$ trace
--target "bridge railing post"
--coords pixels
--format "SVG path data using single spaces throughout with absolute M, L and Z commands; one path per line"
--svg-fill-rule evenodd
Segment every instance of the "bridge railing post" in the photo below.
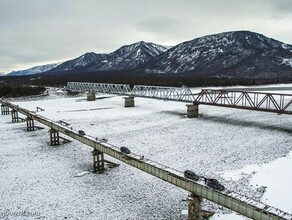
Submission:
M 93 159 L 93 172 L 95 173 L 97 172 L 102 173 L 104 170 L 104 153 L 101 152 L 95 149 L 92 151 Z

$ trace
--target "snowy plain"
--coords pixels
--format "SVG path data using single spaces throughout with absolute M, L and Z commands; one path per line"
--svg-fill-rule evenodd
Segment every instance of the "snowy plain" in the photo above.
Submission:
M 62 120 L 67 122 L 76 130 L 81 129 L 93 137 L 106 138 L 110 144 L 128 147 L 131 151 L 181 171 L 190 169 L 201 175 L 215 178 L 224 184 L 227 188 L 283 210 L 292 214 L 292 194 L 290 187 L 292 176 L 291 166 L 292 158 L 292 117 L 288 115 L 206 106 L 199 106 L 200 117 L 191 119 L 186 117 L 186 103 L 142 98 L 135 98 L 135 108 L 123 108 L 124 101 L 121 96 L 98 94 L 96 101 L 86 102 L 86 95 L 69 96 L 55 89 L 50 89 L 50 95 L 42 98 L 12 100 L 12 103 L 35 112 L 37 106 L 46 110 L 38 114 L 57 121 Z M 106 159 L 120 163 L 119 167 L 109 169 L 103 174 L 94 174 L 89 172 L 92 168 L 91 148 L 76 141 L 55 147 L 49 145 L 48 128 L 27 132 L 25 123 L 11 123 L 11 115 L 0 115 L 0 122 L 0 197 L 0 218 L 7 219 L 187 219 L 185 212 L 187 205 L 186 200 L 188 193 L 112 158 L 106 156 Z M 247 219 L 221 207 L 205 201 L 203 205 L 206 210 L 217 211 L 212 220 L 230 219 L 234 220 Z M 24 211 L 28 212 L 27 216 L 18 216 Z M 36 123 L 37 126 L 44 127 L 43 125 Z

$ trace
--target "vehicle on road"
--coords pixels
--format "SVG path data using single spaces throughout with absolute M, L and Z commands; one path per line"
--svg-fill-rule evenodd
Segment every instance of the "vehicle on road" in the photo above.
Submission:
M 82 130 L 80 130 L 78 131 L 79 135 L 80 135 L 84 136 L 85 134 L 86 133 Z
M 211 178 L 210 179 L 206 178 L 204 180 L 206 185 L 216 190 L 221 191 L 225 190 L 224 184 L 223 186 L 221 183 L 220 184 L 218 180 Z
M 195 181 L 197 181 L 201 178 L 199 176 L 192 171 L 190 170 L 185 170 L 184 172 L 184 176 L 189 179 L 191 179 Z
M 101 142 L 108 142 L 108 139 L 104 138 L 100 139 Z
M 126 154 L 130 154 L 132 152 L 126 147 L 122 146 L 121 148 L 120 146 L 120 151 Z

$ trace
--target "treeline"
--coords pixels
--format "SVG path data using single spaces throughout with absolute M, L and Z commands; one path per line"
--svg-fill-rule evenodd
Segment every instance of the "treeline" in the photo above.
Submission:
M 45 87 L 41 86 L 33 86 L 15 85 L 0 85 L 0 97 L 17 97 L 26 96 L 39 95 L 44 93 L 46 89 Z
M 139 85 L 171 86 L 182 87 L 180 86 L 197 87 L 225 86 L 244 85 L 242 86 L 253 85 L 258 85 L 280 83 L 292 83 L 292 78 L 268 78 L 264 79 L 256 78 L 237 78 L 215 77 L 208 76 L 187 74 L 185 75 L 171 74 L 173 75 L 145 74 L 144 72 L 130 71 L 108 71 L 106 72 L 97 72 L 67 73 L 43 74 L 27 76 L 9 77 L 0 77 L 1 82 L 8 83 L 11 85 L 34 85 L 42 87 L 46 86 L 59 87 L 65 86 L 69 82 L 81 82 L 104 83 Z
M 179 87 L 183 86 L 192 87 L 200 87 L 223 86 L 231 86 L 240 85 L 244 86 L 253 85 L 259 85 L 281 83 L 288 83 L 292 82 L 292 79 L 284 79 L 279 78 L 275 79 L 264 79 L 256 78 L 258 79 L 240 78 L 213 77 L 191 76 L 172 76 L 168 75 L 132 74 L 126 73 L 114 74 L 110 72 L 105 73 L 87 73 L 77 74 L 79 73 L 65 75 L 45 76 L 38 80 L 38 85 L 51 86 L 65 86 L 69 82 L 81 82 L 104 83 L 122 84 L 137 85 L 143 85 L 166 86 L 172 86 Z

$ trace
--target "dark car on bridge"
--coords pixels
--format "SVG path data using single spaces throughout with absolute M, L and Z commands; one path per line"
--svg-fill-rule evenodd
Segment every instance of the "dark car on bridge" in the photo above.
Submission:
M 216 190 L 221 191 L 225 190 L 225 188 L 221 183 L 220 184 L 218 180 L 211 178 L 210 179 L 206 178 L 204 180 L 206 185 Z
M 132 153 L 131 152 L 127 147 L 122 146 L 121 148 L 120 146 L 120 151 L 123 153 L 128 154 Z
M 80 135 L 84 136 L 85 134 L 86 133 L 82 130 L 80 130 L 78 131 L 79 135 Z
M 189 179 L 191 179 L 195 181 L 197 181 L 201 178 L 199 176 L 192 171 L 190 170 L 185 170 L 184 172 L 184 176 Z

